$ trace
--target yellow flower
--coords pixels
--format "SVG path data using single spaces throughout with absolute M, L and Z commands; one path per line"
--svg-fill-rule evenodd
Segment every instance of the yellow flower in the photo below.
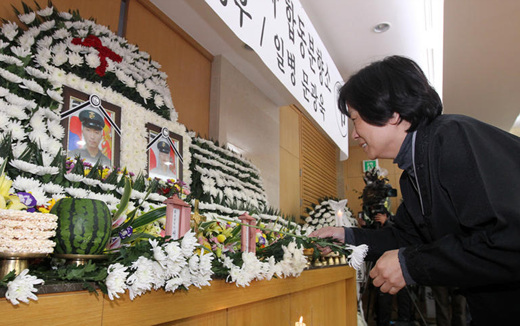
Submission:
M 8 196 L 7 207 L 5 208 L 15 210 L 21 210 L 27 208 L 27 206 L 20 202 L 20 201 L 19 197 L 15 195 L 10 195 L 12 196 Z
M 219 243 L 223 243 L 226 239 L 226 236 L 223 234 L 221 234 L 217 236 L 217 239 Z
M 12 181 L 8 179 L 4 172 L 0 177 L 0 208 L 4 209 L 8 209 L 19 210 L 27 208 L 22 202 L 21 204 L 19 197 L 16 195 L 9 195 L 9 191 L 12 185 Z
M 106 178 L 108 175 L 110 171 L 108 168 L 104 168 L 102 172 L 102 179 L 106 179 Z
M 0 177 L 0 195 L 4 197 L 6 197 L 9 195 L 9 191 L 11 187 L 12 183 L 12 181 L 7 178 L 5 174 L 2 174 Z

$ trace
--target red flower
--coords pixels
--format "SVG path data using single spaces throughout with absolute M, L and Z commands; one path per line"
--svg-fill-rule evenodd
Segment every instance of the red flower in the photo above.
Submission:
M 88 35 L 85 39 L 75 38 L 72 40 L 72 44 L 95 48 L 98 52 L 98 56 L 100 60 L 100 65 L 96 69 L 96 73 L 101 77 L 105 76 L 106 69 L 108 66 L 107 58 L 108 58 L 115 62 L 121 62 L 122 58 L 114 52 L 107 47 L 102 45 L 101 40 L 97 36 L 93 35 Z

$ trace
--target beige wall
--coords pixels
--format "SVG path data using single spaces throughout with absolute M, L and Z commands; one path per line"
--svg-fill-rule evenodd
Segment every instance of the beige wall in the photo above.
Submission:
M 444 38 L 443 97 L 445 113 L 460 113 L 469 115 L 508 131 L 520 112 L 520 94 L 519 90 L 520 76 L 520 1 L 514 0 L 491 1 L 487 0 L 458 0 L 444 2 Z
M 271 207 L 280 208 L 279 192 L 280 178 L 280 155 L 279 108 L 272 102 L 250 81 L 231 64 L 228 60 L 221 56 L 216 56 L 213 63 L 212 76 L 210 139 L 218 140 L 220 145 L 231 143 L 244 151 L 242 155 L 251 161 L 261 172 L 262 179 Z

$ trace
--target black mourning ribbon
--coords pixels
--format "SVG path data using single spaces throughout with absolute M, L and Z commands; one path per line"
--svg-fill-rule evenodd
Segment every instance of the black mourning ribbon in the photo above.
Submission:
M 163 127 L 161 131 L 161 133 L 157 134 L 147 146 L 147 151 L 160 139 L 162 138 L 166 140 L 179 158 L 182 164 L 183 162 L 183 158 L 182 156 L 174 144 L 169 136 L 169 132 L 167 128 Z
M 97 95 L 93 94 L 89 96 L 89 101 L 85 101 L 85 102 L 75 107 L 64 112 L 62 112 L 60 116 L 62 120 L 66 118 L 89 105 L 99 110 L 109 123 L 114 129 L 119 136 L 121 136 L 121 130 L 106 111 L 102 105 L 100 99 Z

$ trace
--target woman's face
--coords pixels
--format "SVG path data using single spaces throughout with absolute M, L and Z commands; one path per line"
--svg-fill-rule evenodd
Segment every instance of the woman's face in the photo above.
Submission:
M 378 158 L 385 159 L 392 159 L 396 157 L 403 141 L 406 135 L 406 130 L 410 124 L 406 121 L 399 121 L 399 115 L 395 112 L 393 117 L 383 126 L 375 126 L 364 121 L 360 116 L 357 110 L 350 108 L 349 109 L 351 120 L 353 121 L 354 127 L 352 134 L 353 139 L 357 141 L 359 145 L 367 155 L 369 159 L 374 159 Z

